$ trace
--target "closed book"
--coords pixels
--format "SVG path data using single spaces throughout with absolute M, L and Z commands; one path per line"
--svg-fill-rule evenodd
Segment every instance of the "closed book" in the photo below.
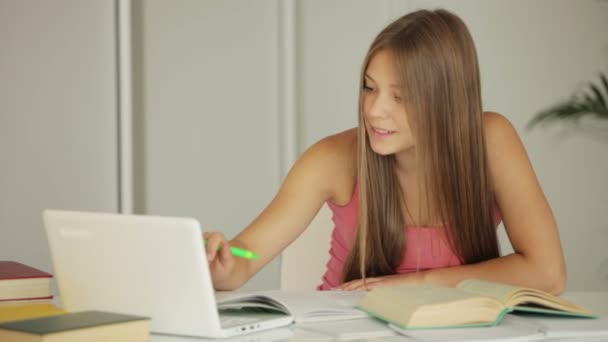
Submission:
M 150 318 L 145 317 L 100 311 L 82 311 L 73 313 L 34 319 L 9 322 L 0 324 L 0 341 L 29 342 L 75 342 L 79 341 L 96 342 L 119 341 L 138 342 L 148 342 Z
M 5 322 L 28 319 L 50 316 L 55 315 L 63 314 L 66 312 L 55 305 L 49 304 L 34 304 L 30 305 L 19 305 L 0 307 L 0 323 Z
M 7 301 L 34 299 L 48 299 L 52 298 L 50 284 L 53 275 L 48 273 L 27 265 L 13 261 L 0 261 L 0 302 Z

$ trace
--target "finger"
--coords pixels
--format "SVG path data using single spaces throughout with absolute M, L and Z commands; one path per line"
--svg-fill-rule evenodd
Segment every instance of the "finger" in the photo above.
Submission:
M 382 278 L 376 278 L 374 279 L 370 279 L 365 283 L 361 289 L 361 290 L 370 291 L 374 288 L 377 287 L 382 286 L 383 283 Z
M 208 239 L 211 234 L 210 232 L 203 232 L 203 239 L 206 239 L 204 240 Z
M 353 290 L 356 291 L 368 291 L 370 290 L 373 283 L 367 282 L 361 282 L 358 287 Z
M 384 285 L 383 282 L 379 281 L 375 282 L 371 282 L 367 284 L 367 286 L 366 290 L 369 291 L 370 291 L 376 288 L 380 287 Z
M 358 280 L 354 287 L 350 290 L 355 291 L 360 291 L 369 290 L 369 288 L 372 284 L 376 284 L 381 282 L 382 278 L 364 278 L 366 279 L 362 279 Z
M 355 280 L 345 284 L 344 283 L 343 290 L 348 291 L 352 291 L 356 289 L 360 284 L 361 281 L 359 280 Z
M 218 248 L 223 241 L 225 241 L 223 234 L 219 233 L 215 232 L 217 233 L 212 233 L 207 240 L 207 249 L 206 247 L 208 261 L 211 262 L 216 258 Z
M 227 268 L 231 268 L 233 263 L 234 263 L 234 256 L 233 256 L 230 248 L 231 248 L 230 244 L 226 242 L 223 242 L 222 245 L 219 255 L 219 260 L 223 267 Z
M 352 282 L 347 282 L 349 283 L 344 283 L 338 286 L 337 289 L 344 291 L 347 291 L 348 287 L 350 286 Z

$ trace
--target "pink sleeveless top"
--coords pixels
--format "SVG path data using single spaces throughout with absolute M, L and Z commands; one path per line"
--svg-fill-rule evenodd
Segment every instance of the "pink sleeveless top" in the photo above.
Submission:
M 396 272 L 400 274 L 437 268 L 441 268 L 461 265 L 461 260 L 452 250 L 448 242 L 445 230 L 440 227 L 426 227 L 406 226 L 406 252 Z M 359 195 L 358 183 L 356 185 L 351 200 L 348 204 L 341 206 L 330 201 L 326 201 L 333 214 L 334 228 L 329 252 L 330 258 L 326 266 L 326 271 L 322 279 L 322 284 L 318 286 L 317 290 L 328 290 L 342 284 L 342 271 L 347 257 L 353 245 L 358 217 Z M 496 222 L 500 224 L 500 215 L 497 209 Z

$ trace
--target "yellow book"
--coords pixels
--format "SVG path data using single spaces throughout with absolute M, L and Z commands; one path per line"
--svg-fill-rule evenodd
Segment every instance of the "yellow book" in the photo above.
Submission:
M 34 318 L 63 314 L 67 312 L 54 305 L 50 304 L 34 304 L 32 305 L 14 306 L 0 307 L 0 323 L 5 322 Z
M 464 280 L 456 287 L 447 287 L 435 285 L 406 285 L 391 287 L 379 287 L 369 292 L 359 304 L 358 308 L 399 328 L 408 329 L 449 328 L 456 327 L 487 326 L 497 325 L 507 313 L 516 311 L 565 316 L 595 318 L 592 312 L 585 308 L 562 298 L 536 289 L 512 286 L 504 284 L 480 280 Z

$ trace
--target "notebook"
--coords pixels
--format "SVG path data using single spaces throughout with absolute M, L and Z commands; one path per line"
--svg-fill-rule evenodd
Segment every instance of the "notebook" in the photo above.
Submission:
M 253 312 L 246 314 L 219 312 L 209 271 L 199 222 L 195 219 L 167 217 L 68 211 L 47 210 L 43 214 L 56 280 L 62 305 L 68 311 L 97 310 L 151 317 L 150 331 L 154 333 L 203 337 L 227 337 L 289 325 L 295 319 L 292 315 L 279 312 Z
M 366 295 L 367 291 L 291 291 L 269 290 L 249 293 L 239 292 L 216 292 L 216 297 L 219 309 L 226 310 L 236 309 L 241 310 L 255 309 L 275 310 L 293 315 L 296 323 L 309 323 L 350 320 L 371 317 L 366 313 L 356 308 L 361 299 Z

